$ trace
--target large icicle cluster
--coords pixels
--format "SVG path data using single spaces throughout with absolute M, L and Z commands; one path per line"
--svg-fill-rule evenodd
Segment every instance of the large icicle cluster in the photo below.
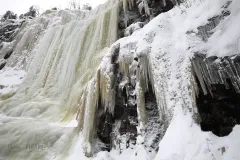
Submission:
M 227 81 L 229 79 L 233 85 L 237 93 L 240 93 L 240 79 L 239 74 L 240 69 L 239 62 L 239 58 L 238 56 L 228 57 L 219 58 L 215 56 L 206 58 L 207 57 L 203 54 L 196 54 L 193 61 L 193 68 L 199 81 L 201 85 L 201 87 L 204 92 L 204 94 L 208 94 L 209 91 L 211 95 L 212 89 L 212 85 L 215 84 L 224 84 L 225 88 L 229 88 L 229 85 Z
M 128 148 L 135 148 L 136 146 L 143 147 L 142 144 L 147 143 L 146 151 L 152 152 L 151 155 L 155 155 L 159 141 L 163 135 L 160 130 L 166 125 L 159 122 L 161 116 L 157 113 L 154 115 L 151 111 L 159 112 L 159 107 L 152 108 L 146 98 L 150 97 L 145 97 L 148 92 L 154 97 L 154 88 L 152 84 L 154 84 L 151 66 L 148 56 L 150 49 L 148 49 L 138 53 L 136 51 L 136 43 L 123 43 L 120 40 L 120 44 L 116 42 L 112 47 L 112 49 L 106 57 L 102 60 L 100 74 L 100 92 L 99 98 L 102 99 L 98 111 L 103 105 L 105 113 L 100 115 L 100 122 L 105 125 L 97 124 L 102 127 L 99 129 L 98 136 L 102 141 L 106 143 L 108 150 L 114 149 L 121 153 Z M 155 131 L 150 128 L 154 126 L 157 127 Z M 151 131 L 152 135 L 146 133 Z M 153 138 L 146 139 L 151 136 Z M 123 98 L 123 101 L 119 100 Z M 154 117 L 147 117 L 152 116 Z
M 197 85 L 195 84 L 198 88 L 196 91 L 196 101 L 200 117 L 201 117 L 201 127 L 203 131 L 211 131 L 215 134 L 219 136 L 224 136 L 228 135 L 232 132 L 232 128 L 237 124 L 240 124 L 239 113 L 239 99 L 240 95 L 239 84 L 239 70 L 240 72 L 239 63 L 239 56 L 225 57 L 219 58 L 215 56 L 213 57 L 207 57 L 203 54 L 196 54 L 192 62 L 193 70 Z

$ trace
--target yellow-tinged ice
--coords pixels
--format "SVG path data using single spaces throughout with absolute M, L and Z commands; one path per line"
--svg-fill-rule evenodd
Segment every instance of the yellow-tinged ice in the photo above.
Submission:
M 70 133 L 66 134 L 60 129 L 53 129 L 52 134 L 59 132 L 59 141 L 51 141 L 51 147 L 55 150 L 61 151 L 72 142 L 70 140 L 66 143 L 67 138 L 73 140 L 72 135 L 77 131 L 81 131 L 85 141 L 85 151 L 91 155 L 91 150 L 90 143 L 94 134 L 95 116 L 101 86 L 103 96 L 107 86 L 102 78 L 100 78 L 99 66 L 103 56 L 108 53 L 108 49 L 112 43 L 118 39 L 118 25 L 119 11 L 122 4 L 120 0 L 111 0 L 98 8 L 88 13 L 82 13 L 78 16 L 72 15 L 70 11 L 63 12 L 58 23 L 50 25 L 49 20 L 44 24 L 45 28 L 40 32 L 36 34 L 38 39 L 33 41 L 35 43 L 26 42 L 31 33 L 26 30 L 22 30 L 17 38 L 18 42 L 14 49 L 19 49 L 19 55 L 12 58 L 13 63 L 19 60 L 23 53 L 29 54 L 28 58 L 29 65 L 25 65 L 25 60 L 21 62 L 28 71 L 28 73 L 23 83 L 13 96 L 4 100 L 0 100 L 0 114 L 3 114 L 14 119 L 23 118 L 37 120 L 31 124 L 34 124 L 40 121 L 39 123 L 44 123 L 42 130 L 49 132 L 46 128 L 48 123 L 59 123 L 67 122 L 75 118 L 79 121 L 78 128 Z M 26 122 L 20 128 L 16 126 L 12 126 L 2 127 L 4 133 L 11 127 L 12 131 L 8 137 L 12 136 L 16 139 L 24 139 L 25 143 L 31 143 L 32 139 L 27 138 L 38 134 L 36 127 L 38 126 L 33 126 L 34 133 L 27 130 Z M 19 157 L 17 153 L 9 153 L 8 159 Z M 30 156 L 28 152 L 22 151 L 22 156 L 26 158 Z M 37 25 L 32 23 L 27 25 L 30 29 Z M 0 142 L 2 144 L 8 143 L 4 138 Z M 3 146 L 0 150 L 4 151 L 8 148 Z M 40 159 L 46 159 L 46 157 L 34 157 Z M 57 13 L 52 13 L 44 16 L 49 16 Z M 45 137 L 46 142 L 51 137 Z M 20 145 L 17 140 L 14 145 Z M 71 136 L 64 138 L 67 134 Z M 41 20 L 38 20 L 39 24 L 41 24 Z M 20 136 L 24 133 L 28 133 L 22 136 Z M 67 14 L 64 12 L 70 12 Z

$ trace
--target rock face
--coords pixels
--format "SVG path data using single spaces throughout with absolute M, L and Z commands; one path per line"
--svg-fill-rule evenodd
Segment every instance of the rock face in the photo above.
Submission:
M 17 20 L 17 15 L 15 14 L 11 11 L 7 11 L 3 16 L 0 23 L 0 46 L 1 46 L 1 42 L 11 42 L 13 40 L 17 33 L 16 32 L 18 27 L 19 29 L 23 22 L 23 20 Z M 1 50 L 1 47 L 0 48 Z
M 119 48 L 115 48 L 114 54 L 112 56 L 111 61 L 113 69 L 113 77 L 112 89 L 116 91 L 114 111 L 113 115 L 110 111 L 104 112 L 104 106 L 100 103 L 98 119 L 99 118 L 97 136 L 104 144 L 101 150 L 110 150 L 114 148 L 120 151 L 120 153 L 125 149 L 130 147 L 131 149 L 137 142 L 137 136 L 141 135 L 140 132 L 146 136 L 145 141 L 143 142 L 150 152 L 158 150 L 158 145 L 161 138 L 164 134 L 165 129 L 162 129 L 165 125 L 160 122 L 160 117 L 154 92 L 150 89 L 145 93 L 145 91 L 139 91 L 140 84 L 136 85 L 142 81 L 136 77 L 144 76 L 138 74 L 148 74 L 141 71 L 140 66 L 146 63 L 141 64 L 139 57 L 135 57 L 132 61 L 125 64 L 119 64 Z M 173 8 L 175 4 L 172 1 L 168 0 L 164 3 L 161 1 L 153 0 L 148 2 L 146 6 L 141 7 L 145 2 L 135 2 L 132 4 L 127 4 L 128 8 L 123 8 L 120 12 L 119 29 L 120 37 L 129 36 L 135 31 L 141 28 L 146 24 L 154 17 L 163 12 L 166 12 Z M 127 76 L 121 68 L 120 65 L 126 65 L 124 68 L 130 72 Z M 140 124 L 144 123 L 144 129 L 137 130 Z M 144 111 L 139 111 L 140 108 L 145 108 Z M 142 116 L 140 112 L 145 112 Z M 152 86 L 149 83 L 149 89 Z M 141 120 L 138 118 L 143 116 Z M 150 9 L 147 14 L 147 10 Z
M 201 120 L 200 124 L 203 131 L 212 131 L 215 135 L 220 136 L 226 136 L 231 133 L 232 129 L 235 125 L 240 123 L 240 117 L 239 119 L 240 111 L 239 105 L 240 101 L 240 80 L 239 56 L 219 57 L 215 56 L 207 57 L 205 53 L 195 53 L 194 57 L 192 61 L 192 69 L 196 82 L 198 90 L 196 94 L 196 102 L 198 109 L 199 115 Z M 228 8 L 232 1 L 228 1 L 222 8 L 223 10 L 220 14 L 209 19 L 207 24 L 203 26 L 198 27 L 198 32 L 195 34 L 198 36 L 205 42 L 207 42 L 214 32 L 214 28 L 218 26 L 221 21 L 231 14 Z
M 153 0 L 151 1 L 149 6 L 150 6 L 153 17 L 154 17 L 164 12 L 166 12 L 170 10 L 177 4 L 174 3 L 180 3 L 180 1 L 176 1 L 166 0 L 167 1 L 159 0 Z
M 151 82 L 149 82 L 148 89 L 144 88 L 141 88 L 144 80 L 141 79 L 143 73 L 141 65 L 145 65 L 146 62 L 143 62 L 144 57 L 135 57 L 129 62 L 120 62 L 119 57 L 119 45 L 116 45 L 111 56 L 111 61 L 112 69 L 110 75 L 113 75 L 111 88 L 114 90 L 113 94 L 115 94 L 115 102 L 113 114 L 110 110 L 104 111 L 105 106 L 99 101 L 98 118 L 99 120 L 97 126 L 98 130 L 97 132 L 97 136 L 105 145 L 101 145 L 101 149 L 108 151 L 114 149 L 118 150 L 120 153 L 124 150 L 129 148 L 133 149 L 137 143 L 141 143 L 147 148 L 149 152 L 154 152 L 158 150 L 158 145 L 160 141 L 164 134 L 165 129 L 163 129 L 165 125 L 160 122 L 160 117 L 158 108 L 154 92 L 152 89 Z M 145 137 L 143 142 L 137 142 L 137 137 L 140 137 L 144 135 Z
M 10 47 L 5 47 L 3 43 L 4 42 L 12 42 L 18 33 L 18 31 L 24 21 L 20 20 L 8 19 L 1 23 L 0 24 L 0 60 L 2 61 L 0 65 L 0 70 L 7 64 L 6 59 L 8 59 L 11 55 L 13 53 L 13 49 Z M 4 64 L 3 62 L 4 59 Z
M 231 1 L 228 1 L 223 7 L 223 11 L 218 15 L 208 19 L 208 23 L 206 25 L 200 26 L 196 29 L 198 29 L 198 32 L 196 33 L 202 40 L 206 42 L 207 40 L 208 42 L 208 38 L 211 37 L 214 32 L 213 29 L 217 27 L 222 20 L 226 18 L 226 17 L 230 15 L 230 10 L 229 12 L 228 8 L 231 3 Z M 190 31 L 189 33 L 194 33 L 194 31 Z
M 197 103 L 198 109 L 201 119 L 201 127 L 203 131 L 211 131 L 215 134 L 219 136 L 226 136 L 231 133 L 232 129 L 236 124 L 240 124 L 240 100 L 239 79 L 240 67 L 239 69 L 240 62 L 238 56 L 232 57 L 226 57 L 222 58 L 214 57 L 210 57 L 206 58 L 206 56 L 202 54 L 196 54 L 193 60 L 193 68 L 195 75 L 196 80 L 199 90 L 197 97 Z
M 16 35 L 18 30 L 21 26 L 24 21 L 20 21 L 11 19 L 12 20 L 7 20 L 1 23 L 0 24 L 0 42 L 10 42 L 14 39 Z
M 13 52 L 13 48 L 11 47 L 16 46 L 12 43 L 8 43 L 11 42 L 12 42 L 19 32 L 19 30 L 23 24 L 26 20 L 26 19 L 30 19 L 35 18 L 38 12 L 36 8 L 34 7 L 30 7 L 29 12 L 28 12 L 25 14 L 20 16 L 20 19 L 17 19 L 17 15 L 10 11 L 7 11 L 3 16 L 0 23 L 0 61 L 2 58 L 2 61 L 7 59 L 11 56 Z M 1 63 L 1 69 L 5 66 L 7 62 L 5 60 L 4 63 Z M 5 46 L 4 46 L 3 42 L 7 42 Z
M 128 6 L 120 11 L 120 16 L 119 27 L 120 37 L 122 37 L 126 36 L 125 31 L 124 30 L 129 26 L 136 23 L 141 24 L 140 27 L 141 28 L 151 20 L 151 19 L 164 12 L 166 12 L 172 9 L 176 4 L 172 3 L 174 2 L 170 0 L 161 1 L 163 0 L 151 0 L 147 1 L 143 0 L 141 1 L 129 0 L 125 0 L 124 5 Z
M 6 61 L 1 59 L 0 60 L 0 70 L 6 65 Z
M 123 77 L 127 75 L 120 68 L 119 59 L 119 46 L 114 49 L 111 59 L 112 72 L 114 78 L 111 87 L 115 92 L 115 101 L 114 112 L 112 113 L 108 110 L 104 110 L 105 107 L 100 101 L 98 105 L 99 107 L 98 112 L 97 137 L 105 144 L 101 144 L 101 149 L 109 151 L 114 148 L 120 151 L 120 152 L 125 149 L 133 146 L 137 143 L 136 141 L 139 134 L 137 127 L 140 126 L 138 109 L 140 108 L 137 101 L 137 83 L 139 82 L 136 77 L 138 73 L 140 62 L 138 57 L 135 57 L 132 62 L 130 62 L 128 70 L 132 70 L 128 77 Z M 130 7 L 124 8 L 120 11 L 119 28 L 120 37 L 129 36 L 135 31 L 141 28 L 151 20 L 155 16 L 163 12 L 169 11 L 175 5 L 171 0 L 167 0 L 165 5 L 162 1 L 153 0 L 148 3 L 152 14 L 148 15 L 143 9 L 139 9 L 140 2 L 136 2 Z M 165 131 L 164 126 L 160 121 L 158 108 L 155 96 L 153 91 L 150 89 L 146 92 L 142 102 L 143 102 L 146 107 L 146 114 L 148 118 L 146 118 L 146 127 L 141 132 L 145 134 L 147 137 L 145 142 L 145 146 L 149 148 L 149 152 L 157 151 L 159 142 L 164 133 L 160 131 Z
M 164 136 L 166 129 L 163 121 L 160 120 L 159 110 L 158 107 L 155 95 L 151 88 L 153 87 L 149 87 L 149 91 L 145 93 L 145 99 L 147 115 L 147 122 L 146 126 L 147 126 L 144 132 L 145 132 L 146 137 L 144 142 L 147 147 L 149 152 L 156 151 L 158 151 L 159 143 L 162 137 Z
M 115 100 L 116 100 L 114 108 L 114 113 L 110 113 L 110 110 L 100 115 L 100 120 L 98 126 L 98 130 L 97 134 L 99 138 L 107 147 L 102 149 L 110 150 L 113 148 L 118 148 L 121 150 L 122 147 L 127 148 L 132 144 L 136 144 L 137 131 L 138 119 L 136 99 L 135 90 L 135 86 L 131 83 L 124 83 L 124 85 L 120 85 L 120 83 L 123 83 L 123 76 L 119 69 L 118 59 L 119 51 L 119 45 L 118 48 L 115 48 L 114 53 L 111 58 L 111 62 L 113 66 L 114 79 L 112 88 L 116 89 Z M 104 106 L 99 109 L 103 110 Z

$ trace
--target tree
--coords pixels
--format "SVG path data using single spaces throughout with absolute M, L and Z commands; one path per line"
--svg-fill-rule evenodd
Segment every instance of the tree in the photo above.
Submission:
M 81 2 L 76 0 L 72 0 L 70 1 L 69 2 L 69 8 L 75 10 L 80 10 L 81 8 L 80 3 Z
M 92 10 L 92 6 L 88 3 L 84 3 L 86 4 L 83 4 L 82 9 L 83 10 Z
M 1 21 L 2 22 L 3 22 L 9 19 L 17 19 L 17 14 L 15 14 L 11 11 L 8 11 L 2 16 Z
M 39 15 L 39 11 L 38 7 L 34 6 L 31 6 L 29 9 L 29 13 L 31 17 L 35 17 Z
M 30 7 L 28 12 L 24 14 L 21 14 L 19 17 L 20 19 L 29 18 L 31 19 L 34 18 L 39 15 L 39 8 L 36 6 L 32 6 Z

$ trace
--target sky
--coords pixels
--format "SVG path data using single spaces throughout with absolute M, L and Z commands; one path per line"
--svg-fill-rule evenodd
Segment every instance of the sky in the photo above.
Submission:
M 0 15 L 2 15 L 8 10 L 10 10 L 18 14 L 18 16 L 23 13 L 26 13 L 32 5 L 35 5 L 39 7 L 41 13 L 45 10 L 55 7 L 57 7 L 63 9 L 69 7 L 69 2 L 72 0 L 0 0 Z M 90 4 L 94 7 L 105 2 L 107 0 L 76 0 L 76 1 L 81 3 L 81 4 L 85 3 L 89 3 Z

